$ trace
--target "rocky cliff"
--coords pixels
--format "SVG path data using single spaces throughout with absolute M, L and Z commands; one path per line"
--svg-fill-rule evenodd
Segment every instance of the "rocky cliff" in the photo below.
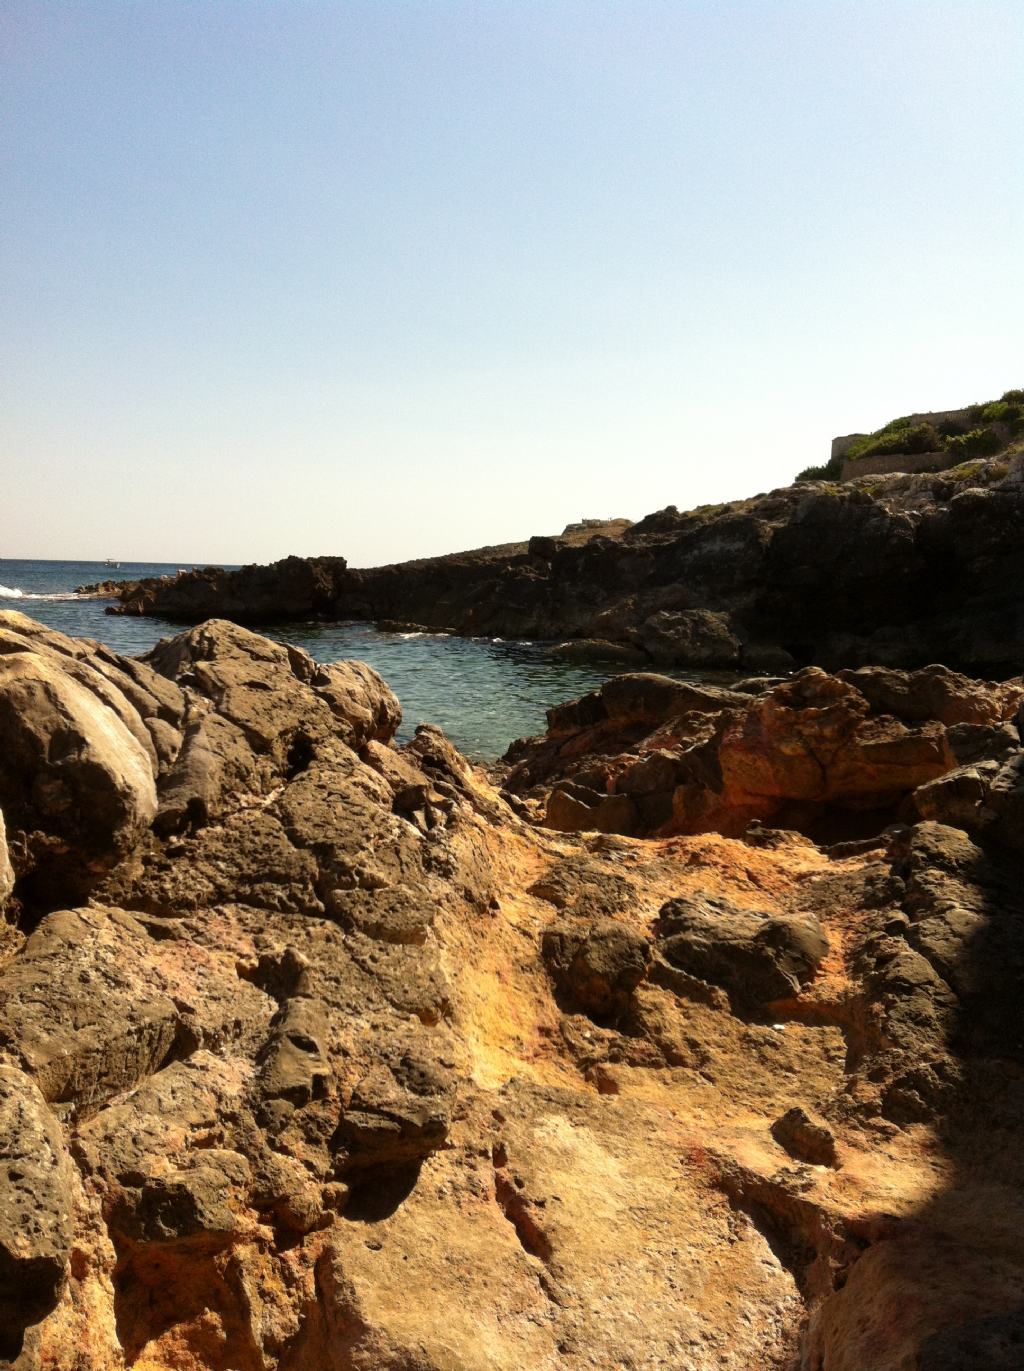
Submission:
M 936 661 L 983 674 L 1011 673 L 1024 667 L 1024 455 L 969 462 L 940 474 L 865 477 L 850 483 L 805 482 L 746 500 L 682 513 L 671 507 L 621 530 L 580 540 L 538 537 L 519 545 L 365 570 L 351 569 L 342 558 L 288 559 L 268 567 L 194 572 L 128 587 L 118 611 L 192 621 L 216 615 L 251 624 L 311 616 L 409 623 L 458 633 L 575 641 L 572 649 L 611 652 L 641 663 L 779 671 L 810 663 L 830 669 L 874 664 L 913 667 Z
M 223 620 L 200 624 L 133 661 L 8 613 L 0 616 L 0 1207 L 0 1365 L 23 1371 L 570 1371 L 684 1367 L 699 1371 L 928 1371 L 1017 1368 L 1024 1329 L 1024 1080 L 1018 1006 L 1024 962 L 1024 755 L 1020 680 L 991 686 L 944 671 L 815 673 L 712 692 L 641 674 L 553 712 L 548 736 L 518 745 L 503 795 L 430 726 L 397 748 L 398 701 L 377 675 L 355 662 L 326 667 Z

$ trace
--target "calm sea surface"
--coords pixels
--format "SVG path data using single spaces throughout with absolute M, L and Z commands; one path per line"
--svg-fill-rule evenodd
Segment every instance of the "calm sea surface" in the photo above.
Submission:
M 404 718 L 400 738 L 409 738 L 418 722 L 438 723 L 466 755 L 488 761 L 499 757 L 514 738 L 544 731 L 546 708 L 588 692 L 616 672 L 613 664 L 561 662 L 548 656 L 542 643 L 387 633 L 363 623 L 294 622 L 263 630 L 269 636 L 304 648 L 316 659 L 327 663 L 346 658 L 362 659 L 379 671 L 401 700 Z M 176 565 L 125 563 L 115 571 L 99 563 L 0 560 L 0 609 L 16 609 L 67 634 L 99 639 L 124 656 L 146 653 L 160 638 L 182 631 L 182 625 L 156 619 L 105 615 L 106 601 L 73 595 L 75 586 L 110 579 L 135 579 L 177 571 Z

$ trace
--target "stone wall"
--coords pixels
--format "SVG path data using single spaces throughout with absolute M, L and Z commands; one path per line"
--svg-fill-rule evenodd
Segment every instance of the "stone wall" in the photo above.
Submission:
M 845 481 L 860 475 L 942 470 L 956 464 L 945 452 L 919 454 L 887 454 L 848 462 L 844 461 L 841 479 Z M 909 416 L 912 426 L 927 423 L 935 427 L 951 422 L 963 425 L 967 428 L 975 426 L 969 418 L 969 406 L 964 408 L 946 411 L 916 413 Z M 831 446 L 831 456 L 833 460 L 844 458 L 854 441 L 865 436 L 860 432 L 834 437 Z
M 844 461 L 842 466 L 841 479 L 847 481 L 859 476 L 887 474 L 896 472 L 915 473 L 945 470 L 955 465 L 958 459 L 946 450 L 936 452 L 911 454 L 880 454 L 876 456 Z

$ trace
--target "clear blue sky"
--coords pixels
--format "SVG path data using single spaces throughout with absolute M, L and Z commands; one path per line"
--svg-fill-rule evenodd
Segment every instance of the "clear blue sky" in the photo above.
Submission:
M 135 0 L 112 3 L 6 0 L 2 10 L 0 372 L 0 556 L 242 561 L 331 552 L 363 565 L 558 530 L 568 520 L 696 504 L 768 490 L 826 455 L 832 434 L 874 427 L 899 413 L 984 400 L 1024 381 L 1024 6 L 1019 1 L 791 0 L 521 0 L 451 3 Z

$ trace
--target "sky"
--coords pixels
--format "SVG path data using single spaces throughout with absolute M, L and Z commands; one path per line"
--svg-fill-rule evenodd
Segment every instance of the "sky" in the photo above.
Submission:
M 0 556 L 229 562 L 336 553 L 364 566 L 554 532 L 580 517 L 638 517 L 671 503 L 683 508 L 767 491 L 827 457 L 832 435 L 873 429 L 903 412 L 961 406 L 1024 384 L 1024 9 L 1019 0 L 573 0 L 310 0 L 122 0 L 118 3 L 4 0 L 0 23 Z

